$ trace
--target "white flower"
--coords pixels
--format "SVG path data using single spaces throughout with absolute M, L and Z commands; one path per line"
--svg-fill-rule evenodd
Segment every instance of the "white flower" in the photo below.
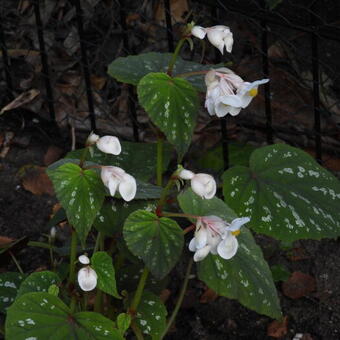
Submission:
M 191 180 L 194 176 L 195 175 L 192 171 L 184 169 L 182 170 L 181 170 L 178 176 L 182 179 L 187 180 Z
M 87 266 L 79 270 L 77 278 L 78 279 L 78 283 L 80 287 L 83 291 L 90 291 L 94 289 L 96 287 L 97 283 L 97 275 L 95 271 L 89 266 Z
M 57 231 L 56 227 L 54 225 L 50 230 L 50 237 L 53 239 L 55 239 Z
M 126 201 L 130 201 L 136 196 L 137 186 L 136 181 L 134 177 L 128 174 L 122 169 L 118 167 L 112 166 L 102 166 L 101 173 L 101 178 L 104 184 L 109 190 L 111 197 L 115 195 L 117 188 L 122 198 Z
M 222 241 L 222 236 L 224 232 L 226 226 L 224 221 L 220 218 L 216 216 L 204 216 L 197 219 L 195 235 L 193 239 L 189 242 L 189 251 L 195 252 L 194 257 L 194 261 L 197 262 L 203 260 L 210 252 L 213 254 L 217 254 L 217 248 L 218 244 Z
M 121 152 L 121 145 L 118 138 L 114 136 L 103 136 L 96 141 L 97 148 L 101 151 L 105 153 L 116 155 L 119 155 Z
M 252 82 L 253 83 L 244 82 L 243 79 L 227 68 L 220 68 L 218 69 L 209 71 L 206 76 L 205 80 L 207 87 L 207 91 L 205 105 L 210 115 L 215 115 L 219 117 L 223 117 L 229 113 L 230 115 L 235 116 L 244 108 L 248 106 L 253 98 L 258 94 L 258 86 L 262 84 L 267 83 L 270 79 L 264 79 Z
M 86 144 L 88 146 L 90 146 L 94 144 L 98 141 L 100 137 L 96 134 L 93 132 L 91 132 L 87 139 Z
M 236 237 L 240 232 L 240 230 L 239 230 L 244 224 L 249 222 L 251 220 L 247 217 L 243 217 L 241 218 L 237 218 L 232 221 L 226 228 L 224 233 L 222 237 L 223 240 L 218 244 L 217 248 L 217 252 L 222 258 L 227 259 L 227 260 L 232 258 L 237 253 L 238 247 L 238 241 Z
M 233 35 L 228 26 L 220 25 L 216 25 L 218 26 L 214 26 L 206 28 L 199 26 L 194 26 L 191 31 L 192 35 L 200 39 L 204 39 L 205 35 L 207 35 L 208 39 L 212 45 L 219 49 L 222 55 L 224 52 L 224 47 L 226 48 L 227 52 L 231 53 L 233 44 Z
M 85 255 L 80 255 L 78 258 L 78 259 L 81 264 L 88 265 L 90 262 L 89 258 Z
M 202 260 L 210 253 L 221 256 L 224 259 L 230 259 L 237 253 L 238 247 L 238 242 L 236 236 L 240 233 L 239 228 L 250 220 L 248 217 L 239 218 L 235 219 L 229 224 L 222 219 L 216 216 L 204 216 L 197 219 L 195 235 L 189 244 L 189 251 L 195 252 L 194 257 L 194 261 L 197 262 Z
M 206 199 L 210 199 L 213 198 L 216 192 L 216 183 L 214 179 L 211 175 L 203 173 L 198 173 L 193 176 L 191 180 L 191 187 L 194 192 L 201 197 Z

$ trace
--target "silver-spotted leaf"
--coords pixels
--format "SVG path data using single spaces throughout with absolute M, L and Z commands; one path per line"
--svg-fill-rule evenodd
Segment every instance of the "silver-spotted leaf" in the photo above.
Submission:
M 107 253 L 103 251 L 99 251 L 94 254 L 91 259 L 91 266 L 95 271 L 98 277 L 97 286 L 100 290 L 117 298 L 121 298 L 120 297 L 117 291 L 116 281 L 115 274 L 115 270 L 112 263 L 112 259 Z
M 149 73 L 141 79 L 138 85 L 137 90 L 139 101 L 151 119 L 160 129 L 166 136 L 168 141 L 174 145 L 178 153 L 181 159 L 190 145 L 197 117 L 198 107 L 198 95 L 196 90 L 187 80 L 180 78 L 173 78 L 164 73 Z
M 144 290 L 140 303 L 137 308 L 136 321 L 142 332 L 151 336 L 152 340 L 156 340 L 160 339 L 162 334 L 165 329 L 166 325 L 166 319 L 167 311 L 164 305 L 158 297 L 150 292 Z
M 201 262 L 198 263 L 198 277 L 208 285 L 213 290 L 220 295 L 237 300 L 246 307 L 262 314 L 275 318 L 280 318 L 281 314 L 279 301 L 269 266 L 263 257 L 261 249 L 255 242 L 250 232 L 247 228 L 243 227 L 239 236 L 238 235 L 239 247 L 237 253 L 234 257 L 229 260 L 225 260 L 219 256 L 211 254 Z
M 6 272 L 4 273 L 0 273 L 0 312 L 3 313 L 5 312 L 7 307 L 11 305 L 14 301 L 17 295 L 18 290 L 21 283 L 24 279 L 26 277 L 22 274 L 17 272 Z
M 105 188 L 100 178 L 96 172 L 92 170 L 83 170 L 78 165 L 71 163 L 67 163 L 53 170 L 48 170 L 48 174 L 53 183 L 56 194 L 66 212 L 70 224 L 74 226 L 77 232 L 77 235 L 84 246 L 86 238 L 95 218 L 103 203 L 105 195 Z
M 93 340 L 123 340 L 123 338 L 115 327 L 113 322 L 100 314 L 92 312 L 81 312 L 72 314 L 69 308 L 57 297 L 48 293 L 28 293 L 18 298 L 12 306 L 8 310 L 5 328 L 6 328 L 6 339 L 11 340 L 30 340 L 47 339 L 51 340 L 70 339 Z
M 293 241 L 299 239 L 320 239 L 324 237 L 336 237 L 340 235 L 340 181 L 322 167 L 310 156 L 301 150 L 284 144 L 276 144 L 255 150 L 250 159 L 250 167 L 237 166 L 226 171 L 223 176 L 223 189 L 225 201 L 240 215 L 251 217 L 250 226 L 257 232 L 265 234 L 284 241 Z
M 143 210 L 137 210 L 130 215 L 125 222 L 123 230 L 123 235 L 126 243 L 129 249 L 135 256 L 140 257 L 151 272 L 157 279 L 163 278 L 175 265 L 181 254 L 184 240 L 182 230 L 175 221 L 169 218 L 160 218 L 153 213 Z

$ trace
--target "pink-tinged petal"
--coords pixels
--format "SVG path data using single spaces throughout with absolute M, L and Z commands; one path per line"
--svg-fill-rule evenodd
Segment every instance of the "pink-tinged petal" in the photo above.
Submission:
M 190 242 L 188 247 L 191 252 L 195 252 L 197 250 L 195 238 L 196 237 L 192 238 Z
M 187 180 L 191 180 L 194 176 L 195 175 L 192 171 L 184 169 L 182 170 L 181 170 L 178 176 L 182 179 Z
M 201 261 L 209 254 L 210 250 L 210 245 L 206 245 L 206 246 L 196 251 L 193 258 L 195 262 L 197 262 Z
M 120 142 L 118 138 L 114 136 L 104 136 L 100 138 L 99 139 L 96 144 L 98 149 L 103 152 L 106 153 L 115 155 L 119 155 L 121 152 L 121 146 Z
M 204 38 L 206 34 L 206 29 L 200 26 L 194 26 L 191 31 L 191 34 L 196 37 L 200 39 L 204 39 Z
M 119 185 L 119 192 L 123 199 L 128 202 L 129 201 L 130 201 L 135 197 L 137 189 L 137 186 L 136 181 L 134 177 L 126 173 L 125 173 Z
M 238 242 L 236 237 L 230 234 L 226 237 L 226 238 L 221 241 L 217 248 L 217 253 L 223 258 L 227 260 L 232 258 L 237 253 L 238 247 Z
M 238 218 L 234 219 L 228 227 L 228 230 L 233 231 L 239 230 L 242 226 L 250 221 L 250 218 L 248 217 L 240 217 L 242 218 Z
M 94 289 L 96 287 L 97 283 L 97 276 L 96 272 L 90 267 L 88 266 L 79 270 L 77 278 L 78 279 L 78 283 L 80 287 L 83 291 L 90 291 Z

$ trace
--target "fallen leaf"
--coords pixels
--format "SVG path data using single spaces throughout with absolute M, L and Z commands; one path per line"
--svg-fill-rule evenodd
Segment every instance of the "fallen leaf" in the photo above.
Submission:
M 171 291 L 168 289 L 163 289 L 161 292 L 160 296 L 160 300 L 164 303 L 167 301 L 171 294 Z
M 170 2 L 171 16 L 174 22 L 175 23 L 186 22 L 186 18 L 185 17 L 188 13 L 189 12 L 189 8 L 187 0 L 170 0 Z M 161 21 L 165 21 L 165 17 L 164 8 L 163 2 L 159 2 L 159 4 L 156 10 L 155 16 L 155 20 L 159 22 Z
M 60 159 L 61 155 L 63 154 L 63 150 L 56 146 L 52 145 L 50 146 L 49 146 L 44 156 L 44 165 L 48 166 L 49 165 Z
M 286 335 L 288 330 L 287 331 L 288 318 L 286 315 L 281 321 L 275 320 L 268 325 L 267 330 L 267 335 L 271 337 L 277 338 L 281 338 Z
M 14 137 L 14 133 L 10 131 L 8 131 L 6 132 L 0 136 L 0 158 L 5 158 L 7 154 L 10 149 L 10 144 Z
M 292 249 L 287 253 L 290 260 L 293 261 L 299 261 L 309 259 L 310 257 L 306 252 L 304 248 L 298 247 L 296 247 Z
M 0 248 L 8 246 L 8 245 L 14 241 L 14 239 L 4 236 L 0 236 Z
M 218 296 L 218 294 L 216 292 L 209 288 L 208 287 L 202 295 L 201 295 L 200 299 L 200 303 L 207 303 L 215 301 Z
M 24 92 L 0 110 L 0 115 L 7 111 L 15 109 L 20 107 L 30 102 L 40 94 L 40 91 L 36 89 L 31 89 L 31 90 Z
M 36 195 L 48 194 L 52 196 L 54 193 L 52 182 L 50 180 L 45 171 L 45 167 L 34 166 L 27 169 L 25 169 L 25 173 L 22 179 L 22 184 L 25 189 Z
M 292 299 L 297 299 L 307 295 L 312 292 L 316 289 L 316 283 L 315 278 L 307 274 L 301 273 L 303 272 L 295 271 L 297 272 L 293 272 L 290 278 L 282 284 L 282 290 L 284 294 L 288 297 Z

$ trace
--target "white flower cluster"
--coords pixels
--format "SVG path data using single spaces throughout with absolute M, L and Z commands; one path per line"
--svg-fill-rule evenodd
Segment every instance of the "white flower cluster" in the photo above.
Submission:
M 96 287 L 97 283 L 97 275 L 94 269 L 93 269 L 89 266 L 90 262 L 89 258 L 85 255 L 82 255 L 78 257 L 79 262 L 85 266 L 78 271 L 78 275 L 77 277 L 80 288 L 84 291 L 90 291 L 94 289 Z
M 189 170 L 184 169 L 182 170 L 181 170 L 178 176 L 182 179 L 191 181 L 191 187 L 194 192 L 202 198 L 209 199 L 210 199 L 214 197 L 216 192 L 216 183 L 214 179 L 211 175 L 207 174 L 201 173 L 196 174 Z
M 114 196 L 118 188 L 118 190 L 122 198 L 126 201 L 131 201 L 135 197 L 137 189 L 136 181 L 134 177 L 127 173 L 122 168 L 114 166 L 101 166 L 101 178 L 104 184 L 109 190 L 111 196 Z M 105 153 L 116 155 L 119 155 L 121 152 L 121 146 L 118 138 L 114 136 L 106 136 L 100 137 L 92 132 L 87 140 L 87 145 L 91 146 L 95 144 L 99 150 Z
M 239 114 L 242 108 L 246 108 L 257 94 L 259 85 L 267 83 L 270 79 L 264 79 L 251 82 L 247 82 L 245 81 L 228 68 L 223 67 L 218 69 L 209 71 L 206 75 L 205 80 L 207 89 L 205 105 L 210 115 L 215 115 L 218 117 L 223 117 L 228 114 L 235 116 Z M 232 52 L 233 39 L 233 35 L 228 26 L 219 25 L 206 28 L 199 26 L 194 26 L 191 30 L 191 34 L 199 39 L 203 39 L 207 35 L 209 41 L 213 45 L 223 54 L 225 46 L 227 52 Z
M 197 219 L 195 235 L 189 244 L 189 251 L 195 252 L 194 257 L 195 262 L 201 261 L 210 253 L 215 255 L 217 254 L 224 259 L 231 259 L 237 253 L 238 247 L 238 241 L 236 237 L 240 232 L 240 227 L 251 220 L 247 217 L 237 218 L 230 223 L 228 223 L 216 216 L 202 216 Z

